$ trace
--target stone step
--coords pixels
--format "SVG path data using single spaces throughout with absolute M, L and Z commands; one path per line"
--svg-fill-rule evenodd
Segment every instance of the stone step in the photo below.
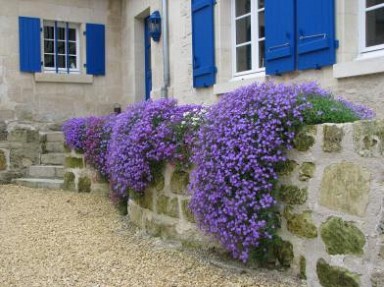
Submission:
M 40 137 L 42 141 L 49 142 L 59 142 L 64 143 L 64 136 L 63 132 L 40 132 Z
M 66 154 L 64 153 L 49 153 L 45 154 L 42 154 L 41 157 L 40 161 L 42 165 L 60 165 L 60 166 L 64 165 Z
M 28 175 L 32 178 L 63 178 L 64 174 L 64 168 L 63 166 L 51 165 L 33 165 L 29 167 Z
M 45 153 L 64 153 L 66 152 L 65 148 L 64 143 L 60 142 L 46 142 L 44 145 L 43 149 Z
M 56 189 L 61 189 L 63 186 L 64 181 L 60 179 L 55 179 L 35 178 L 17 178 L 19 179 L 14 179 L 12 182 L 17 185 L 33 188 L 37 188 Z

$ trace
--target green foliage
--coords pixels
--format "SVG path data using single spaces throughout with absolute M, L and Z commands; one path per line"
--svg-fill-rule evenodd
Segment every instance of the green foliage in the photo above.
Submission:
M 331 95 L 327 96 L 310 95 L 305 97 L 307 101 L 312 104 L 312 109 L 307 109 L 303 112 L 304 122 L 306 124 L 315 125 L 313 124 L 330 123 L 340 123 L 353 122 L 359 120 L 359 118 L 353 110 L 352 110 L 343 103 L 333 98 Z

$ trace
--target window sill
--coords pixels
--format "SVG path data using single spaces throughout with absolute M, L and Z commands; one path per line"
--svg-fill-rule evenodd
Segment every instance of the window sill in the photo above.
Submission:
M 251 84 L 255 82 L 263 82 L 267 79 L 265 73 L 260 73 L 256 74 L 243 76 L 239 76 L 231 79 L 230 81 L 216 84 L 214 86 L 214 94 L 218 95 L 233 91 L 234 90 L 243 86 L 245 86 Z
M 335 78 L 339 79 L 358 76 L 371 75 L 369 74 L 384 73 L 384 55 L 380 56 L 371 58 L 367 57 L 358 58 L 354 61 L 344 63 L 340 63 L 333 66 L 333 74 Z
M 84 84 L 92 84 L 93 82 L 93 76 L 91 75 L 79 74 L 64 74 L 42 73 L 35 73 L 35 81 L 38 82 L 62 83 Z

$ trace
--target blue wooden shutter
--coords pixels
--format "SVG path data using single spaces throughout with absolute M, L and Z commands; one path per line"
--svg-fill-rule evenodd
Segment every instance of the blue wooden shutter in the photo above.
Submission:
M 315 68 L 315 69 L 334 64 L 336 59 L 335 52 L 338 43 L 335 39 L 335 0 L 318 0 L 314 1 L 302 0 L 297 0 L 297 47 L 298 69 L 302 70 Z
M 265 40 L 266 38 L 265 49 L 266 73 L 270 75 L 278 75 L 285 72 L 293 71 L 295 68 L 295 18 L 294 20 L 295 12 L 295 0 L 267 0 L 265 3 Z M 312 1 L 306 0 L 309 2 L 314 2 Z
M 193 86 L 196 88 L 212 86 L 216 81 L 215 51 L 214 36 L 214 8 L 215 0 L 192 0 L 192 35 L 193 69 Z
M 36 18 L 24 17 L 19 17 L 19 43 L 20 65 L 20 70 L 23 72 L 41 72 L 41 34 L 40 19 Z
M 86 60 L 87 74 L 98 75 L 105 75 L 105 26 L 101 24 L 90 24 L 86 23 Z

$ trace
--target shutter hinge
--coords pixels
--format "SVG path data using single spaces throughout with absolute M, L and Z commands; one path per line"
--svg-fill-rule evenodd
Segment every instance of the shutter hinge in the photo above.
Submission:
M 41 26 L 40 31 L 41 32 L 43 32 L 43 28 Z
M 42 60 L 41 62 L 41 66 L 45 65 L 44 64 Z
M 83 35 L 86 36 L 86 31 L 85 32 L 84 30 Z
M 87 66 L 86 62 L 84 65 L 83 63 L 83 67 L 86 68 Z

